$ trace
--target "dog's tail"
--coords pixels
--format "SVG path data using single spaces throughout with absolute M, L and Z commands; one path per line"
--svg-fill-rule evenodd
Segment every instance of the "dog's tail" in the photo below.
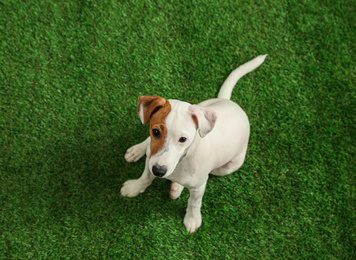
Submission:
M 251 60 L 240 66 L 236 69 L 230 73 L 230 74 L 223 84 L 219 92 L 218 97 L 218 98 L 229 99 L 231 98 L 231 95 L 232 91 L 238 80 L 246 74 L 250 72 L 260 66 L 264 61 L 267 55 L 261 55 Z

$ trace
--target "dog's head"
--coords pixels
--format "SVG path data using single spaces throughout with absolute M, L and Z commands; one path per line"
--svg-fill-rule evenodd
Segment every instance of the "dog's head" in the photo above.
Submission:
M 143 96 L 138 98 L 138 114 L 143 124 L 147 124 L 150 119 L 150 135 L 151 139 L 150 146 L 149 170 L 156 176 L 161 177 L 166 177 L 172 174 L 177 165 L 188 152 L 188 148 L 192 145 L 196 138 L 203 138 L 213 129 L 217 116 L 213 110 L 203 107 L 176 100 L 169 100 L 156 96 Z M 196 136 L 198 132 L 199 137 Z

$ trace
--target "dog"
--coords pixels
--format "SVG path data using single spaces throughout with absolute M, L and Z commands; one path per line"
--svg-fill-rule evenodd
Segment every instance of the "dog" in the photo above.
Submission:
M 172 181 L 170 191 L 170 197 L 175 200 L 179 197 L 184 187 L 188 189 L 190 195 L 184 219 L 184 224 L 188 232 L 193 233 L 201 226 L 202 222 L 201 210 L 202 200 L 205 190 L 209 174 L 223 176 L 233 173 L 241 167 L 245 159 L 249 139 L 250 129 L 248 117 L 239 105 L 230 100 L 233 88 L 240 78 L 261 65 L 264 61 L 267 55 L 261 55 L 240 66 L 231 73 L 222 85 L 217 98 L 207 100 L 197 105 L 191 104 L 177 100 L 169 100 L 156 96 L 142 96 L 138 98 L 138 106 L 137 111 L 142 123 L 147 124 L 150 120 L 150 136 L 144 141 L 129 148 L 125 155 L 126 162 L 136 162 L 146 154 L 145 168 L 142 175 L 139 179 L 125 181 L 121 190 L 121 196 L 132 197 L 144 192 L 156 177 L 165 178 Z

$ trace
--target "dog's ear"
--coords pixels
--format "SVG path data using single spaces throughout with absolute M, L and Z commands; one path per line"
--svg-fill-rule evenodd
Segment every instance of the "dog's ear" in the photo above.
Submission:
M 147 124 L 152 115 L 160 108 L 164 106 L 167 102 L 167 100 L 158 96 L 142 96 L 138 98 L 138 106 L 137 111 L 142 123 Z
M 195 124 L 197 129 L 198 129 L 199 134 L 202 138 L 206 136 L 214 127 L 215 123 L 217 119 L 217 115 L 215 111 L 211 110 L 211 109 L 196 105 L 193 105 L 189 107 L 189 113 L 190 113 Z

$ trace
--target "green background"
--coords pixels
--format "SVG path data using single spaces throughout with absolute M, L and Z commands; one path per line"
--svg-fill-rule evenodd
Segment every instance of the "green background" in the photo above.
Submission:
M 34 1 L 0 0 L 0 259 L 240 259 L 251 258 L 280 259 L 291 258 L 348 259 L 355 258 L 355 198 L 355 122 L 355 40 L 356 6 L 354 1 L 327 0 L 179 1 L 50 0 Z M 190 234 L 184 229 L 183 220 L 189 195 L 186 189 L 176 202 L 169 198 L 169 181 L 159 178 L 141 195 L 133 199 L 121 197 L 119 193 L 122 182 L 140 176 L 144 166 L 144 160 L 134 164 L 126 163 L 123 157 L 127 148 L 148 137 L 148 128 L 140 123 L 136 110 L 137 96 L 154 95 L 196 103 L 216 96 L 223 81 L 235 67 L 261 54 L 268 54 L 265 64 L 240 80 L 232 95 L 232 100 L 240 104 L 249 116 L 251 127 L 250 143 L 245 163 L 241 169 L 227 177 L 210 177 L 203 201 L 203 224 L 197 233 Z

